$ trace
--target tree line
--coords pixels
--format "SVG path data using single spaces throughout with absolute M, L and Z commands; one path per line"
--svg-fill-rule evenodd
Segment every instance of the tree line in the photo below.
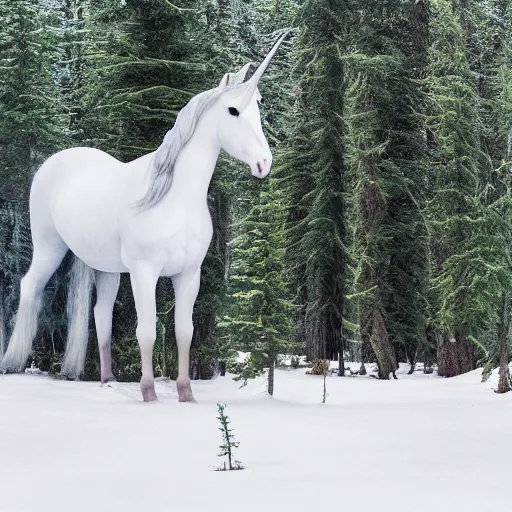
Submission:
M 343 354 L 356 353 L 361 362 L 376 362 L 381 380 L 394 375 L 398 362 L 436 364 L 440 376 L 454 376 L 483 365 L 489 370 L 500 364 L 500 392 L 509 390 L 508 353 L 512 283 L 511 246 L 510 156 L 512 139 L 511 7 L 509 0 L 191 0 L 185 3 L 157 0 L 0 0 L 0 350 L 4 350 L 17 306 L 19 283 L 31 260 L 28 199 L 32 175 L 45 159 L 62 148 L 81 145 L 97 147 L 126 162 L 155 149 L 190 96 L 218 85 L 224 73 L 236 71 L 247 62 L 259 62 L 283 28 L 294 28 L 261 85 L 263 126 L 274 152 L 274 170 L 265 182 L 255 181 L 243 165 L 221 155 L 208 198 L 216 232 L 204 265 L 201 288 L 194 315 L 195 329 L 191 361 L 194 378 L 211 378 L 218 360 L 228 360 L 234 350 L 252 351 L 251 361 L 233 368 L 246 377 L 273 366 L 278 353 L 304 353 L 310 360 L 338 358 L 343 376 Z M 48 286 L 33 358 L 42 369 L 58 372 L 66 331 L 66 282 L 70 260 L 66 259 Z M 135 312 L 128 277 L 123 276 L 114 314 L 114 370 L 122 380 L 138 379 L 140 372 L 135 333 Z M 163 279 L 158 286 L 158 336 L 154 359 L 158 373 L 175 377 L 178 356 L 173 342 L 172 285 Z M 98 378 L 97 348 L 90 342 L 85 378 Z

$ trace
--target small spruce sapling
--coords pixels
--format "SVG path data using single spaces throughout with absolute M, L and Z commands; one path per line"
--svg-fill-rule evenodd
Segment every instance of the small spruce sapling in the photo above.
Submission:
M 228 457 L 228 466 L 224 460 L 223 466 L 218 468 L 219 471 L 236 470 L 240 470 L 244 469 L 240 461 L 234 460 L 233 449 L 239 447 L 239 442 L 235 440 L 233 430 L 229 428 L 230 419 L 225 413 L 225 404 L 217 403 L 219 416 L 216 417 L 220 421 L 221 425 L 219 429 L 222 433 L 223 443 L 219 446 L 220 450 L 219 457 Z

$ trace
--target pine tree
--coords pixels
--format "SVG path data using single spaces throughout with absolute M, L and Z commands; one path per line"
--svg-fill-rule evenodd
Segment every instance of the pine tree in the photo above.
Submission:
M 474 349 L 470 338 L 478 322 L 478 301 L 474 294 L 467 294 L 468 274 L 468 265 L 476 256 L 471 237 L 479 207 L 476 198 L 480 189 L 479 165 L 480 161 L 480 124 L 479 107 L 476 85 L 468 65 L 466 49 L 466 35 L 462 27 L 463 19 L 460 12 L 454 10 L 450 1 L 440 0 L 435 4 L 435 10 L 431 26 L 431 41 L 429 71 L 427 82 L 433 110 L 429 126 L 432 142 L 431 171 L 434 193 L 429 205 L 429 215 L 431 228 L 433 276 L 432 286 L 435 297 L 434 323 L 437 331 L 439 376 L 454 376 L 474 368 Z
M 367 2 L 361 10 L 361 25 L 354 39 L 358 51 L 345 56 L 350 72 L 350 86 L 347 91 L 348 153 L 349 157 L 353 271 L 352 311 L 357 315 L 354 323 L 359 324 L 362 338 L 370 343 L 379 366 L 379 378 L 386 379 L 397 369 L 397 354 L 406 356 L 413 367 L 418 346 L 424 338 L 424 294 L 426 285 L 427 263 L 426 233 L 421 212 L 424 181 L 422 164 L 425 148 L 422 121 L 416 110 L 421 108 L 421 93 L 415 79 L 420 78 L 425 65 L 427 11 L 423 2 L 408 3 L 396 2 Z M 406 30 L 415 34 L 416 38 L 404 40 L 402 33 Z
M 27 198 L 33 174 L 40 163 L 57 148 L 62 146 L 64 112 L 59 97 L 59 92 L 53 81 L 50 71 L 51 65 L 58 57 L 58 50 L 55 46 L 55 38 L 51 23 L 56 21 L 48 16 L 46 10 L 40 9 L 37 2 L 26 0 L 6 1 L 0 2 L 0 11 L 5 22 L 0 35 L 0 63 L 2 70 L 0 78 L 0 103 L 1 107 L 0 128 L 3 165 L 0 170 L 0 176 L 2 183 L 2 199 L 12 201 Z
M 498 88 L 496 115 L 498 122 L 498 130 L 501 136 L 501 161 L 497 171 L 498 177 L 501 182 L 500 192 L 505 211 L 499 211 L 500 217 L 500 224 L 504 229 L 500 232 L 506 236 L 499 237 L 501 253 L 501 266 L 504 271 L 501 275 L 499 296 L 501 300 L 501 310 L 499 310 L 499 323 L 497 341 L 499 356 L 500 377 L 497 392 L 504 393 L 511 390 L 511 383 L 509 367 L 509 354 L 511 326 L 511 309 L 512 283 L 509 278 L 512 274 L 510 248 L 512 243 L 511 236 L 512 219 L 510 215 L 511 211 L 511 184 L 510 179 L 512 168 L 512 76 L 509 64 L 512 53 L 512 48 L 508 41 L 508 36 L 512 30 L 512 8 L 508 3 L 501 13 L 504 24 L 504 29 L 501 35 L 502 45 L 498 64 L 497 81 Z
M 84 53 L 86 40 L 85 19 L 88 13 L 86 0 L 66 0 L 58 6 L 58 13 L 60 20 L 60 28 L 61 38 L 60 45 L 62 53 L 62 57 L 57 63 L 55 74 L 55 78 L 60 87 L 63 100 L 68 112 L 69 128 L 75 143 L 81 141 L 80 124 L 82 109 L 80 104 L 81 96 L 81 91 L 84 85 L 85 61 Z
M 510 279 L 510 236 L 511 232 L 510 203 L 510 137 L 512 125 L 509 105 L 511 96 L 511 76 L 507 70 L 511 54 L 508 39 L 512 25 L 512 11 L 508 3 L 493 0 L 485 5 L 472 4 L 473 19 L 479 21 L 473 24 L 470 41 L 470 66 L 477 77 L 481 123 L 481 133 L 482 149 L 486 156 L 479 165 L 483 190 L 479 198 L 480 207 L 478 221 L 483 226 L 482 233 L 472 229 L 471 236 L 472 247 L 479 247 L 479 258 L 474 255 L 474 261 L 480 261 L 480 266 L 472 265 L 479 273 L 471 283 L 479 283 L 478 287 L 468 287 L 478 300 L 481 320 L 475 331 L 486 352 L 486 366 L 495 365 L 499 360 L 500 378 L 497 391 L 501 393 L 510 391 L 509 361 L 508 350 L 510 331 L 510 295 L 512 291 Z
M 188 89 L 187 63 L 183 61 L 189 44 L 185 35 L 188 26 L 187 15 L 175 10 L 163 3 L 152 0 L 145 3 L 89 0 L 84 15 L 85 35 L 80 43 L 84 61 L 81 77 L 74 77 L 80 99 L 80 122 L 78 128 L 81 132 L 83 142 L 108 152 L 124 161 L 128 161 L 154 150 L 160 143 L 166 131 L 170 129 L 179 110 L 193 94 Z
M 394 11 L 399 14 L 398 21 L 391 21 L 391 26 L 396 32 L 393 38 L 402 61 L 399 75 L 388 85 L 395 97 L 391 105 L 392 118 L 390 139 L 386 154 L 396 167 L 398 180 L 392 186 L 392 195 L 389 199 L 389 210 L 393 233 L 390 249 L 389 288 L 391 292 L 387 308 L 389 333 L 397 358 L 410 364 L 413 372 L 419 350 L 423 351 L 426 329 L 426 300 L 428 281 L 428 234 L 424 213 L 428 190 L 424 161 L 427 149 L 423 115 L 426 103 L 420 82 L 426 74 L 428 43 L 428 24 L 430 16 L 428 5 L 423 0 L 398 6 Z M 410 38 L 402 38 L 404 33 L 412 34 Z
M 288 351 L 291 347 L 288 338 L 292 330 L 290 321 L 292 306 L 286 295 L 287 288 L 283 276 L 282 231 L 275 228 L 275 224 L 279 225 L 280 212 L 279 193 L 272 191 L 270 182 L 257 183 L 256 198 L 247 218 L 243 219 L 241 228 L 233 243 L 234 260 L 231 266 L 230 291 L 234 300 L 229 311 L 230 315 L 225 317 L 221 325 L 227 332 L 228 342 L 231 347 L 250 351 L 251 355 L 247 363 L 235 369 L 239 374 L 238 378 L 245 381 L 260 374 L 263 369 L 268 368 L 268 380 L 267 391 L 272 396 L 274 391 L 274 368 L 277 354 Z
M 300 79 L 292 91 L 296 98 L 296 107 L 287 126 L 292 134 L 279 154 L 281 161 L 277 168 L 277 180 L 288 202 L 288 213 L 286 221 L 286 258 L 300 310 L 299 314 L 300 338 L 305 341 L 307 354 L 311 359 L 324 358 L 336 358 L 343 352 L 341 342 L 347 258 L 345 242 L 346 235 L 345 200 L 344 124 L 342 118 L 344 107 L 345 72 L 338 49 L 343 44 L 346 31 L 350 23 L 348 2 L 308 1 L 303 4 L 299 15 L 301 34 L 297 42 L 300 57 L 296 66 L 296 74 Z

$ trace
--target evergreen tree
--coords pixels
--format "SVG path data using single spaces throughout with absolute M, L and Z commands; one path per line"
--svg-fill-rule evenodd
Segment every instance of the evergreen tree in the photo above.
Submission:
M 478 203 L 475 199 L 480 189 L 479 163 L 480 159 L 480 126 L 479 105 L 475 82 L 468 65 L 466 49 L 466 35 L 462 27 L 463 18 L 448 0 L 440 0 L 433 5 L 435 9 L 431 27 L 431 41 L 429 71 L 427 82 L 433 111 L 430 118 L 429 129 L 432 136 L 431 172 L 434 192 L 428 208 L 432 236 L 431 241 L 434 302 L 435 306 L 433 323 L 437 332 L 439 376 L 452 376 L 474 369 L 474 348 L 470 340 L 479 321 L 478 297 L 467 292 L 469 274 L 467 266 L 475 250 L 471 237 L 474 228 L 474 221 L 478 216 Z
M 421 118 L 416 112 L 421 106 L 421 92 L 417 84 L 425 65 L 427 11 L 423 2 L 408 3 L 392 2 L 368 2 L 360 8 L 361 26 L 353 37 L 357 53 L 347 54 L 346 58 L 350 71 L 350 86 L 347 91 L 348 148 L 351 186 L 350 191 L 354 288 L 352 310 L 357 314 L 363 340 L 369 340 L 379 366 L 379 378 L 386 379 L 397 369 L 397 354 L 407 357 L 413 367 L 416 356 L 416 352 L 425 335 L 424 305 L 427 271 L 426 233 L 421 213 L 422 193 L 425 183 L 422 163 L 425 147 Z M 403 31 L 413 32 L 416 38 L 404 40 Z
M 246 380 L 259 374 L 264 368 L 268 368 L 268 382 L 267 391 L 272 396 L 274 391 L 274 368 L 277 354 L 288 351 L 291 347 L 288 338 L 291 332 L 290 316 L 292 306 L 286 295 L 286 284 L 283 280 L 283 263 L 282 230 L 276 229 L 275 224 L 280 225 L 280 206 L 277 200 L 279 193 L 270 191 L 270 182 L 258 183 L 258 194 L 247 218 L 243 220 L 240 232 L 233 242 L 234 261 L 231 266 L 231 283 L 230 290 L 235 300 L 230 309 L 231 316 L 226 316 L 220 326 L 228 330 L 229 344 L 233 347 L 251 352 L 249 360 L 234 370 L 239 372 L 238 379 Z
M 510 58 L 510 47 L 508 41 L 511 28 L 511 10 L 508 2 L 492 1 L 485 4 L 476 3 L 471 6 L 474 22 L 470 34 L 469 63 L 477 79 L 481 124 L 480 128 L 482 151 L 485 155 L 481 160 L 479 168 L 483 190 L 478 199 L 478 215 L 473 223 L 483 228 L 471 230 L 470 245 L 478 249 L 467 267 L 471 280 L 467 286 L 477 301 L 479 309 L 479 322 L 475 328 L 475 335 L 482 344 L 486 352 L 486 367 L 493 366 L 499 361 L 500 379 L 497 391 L 503 393 L 511 389 L 508 366 L 508 350 L 510 330 L 510 295 L 511 291 L 510 272 L 510 144 L 511 122 L 509 102 L 510 98 L 511 76 L 507 71 Z
M 343 100 L 345 81 L 344 67 L 339 54 L 339 45 L 343 43 L 350 20 L 348 2 L 308 1 L 303 4 L 299 15 L 301 34 L 297 42 L 300 58 L 296 66 L 296 75 L 302 77 L 292 91 L 297 97 L 295 110 L 288 127 L 292 134 L 279 154 L 281 161 L 277 169 L 277 180 L 288 202 L 288 213 L 286 221 L 286 259 L 300 309 L 299 320 L 300 338 L 305 341 L 307 355 L 311 358 L 335 358 L 342 353 L 341 338 L 346 276 L 347 255 L 345 246 L 346 228 L 344 191 L 345 183 Z
M 0 78 L 0 128 L 3 165 L 0 170 L 0 178 L 2 182 L 2 201 L 26 200 L 33 174 L 41 162 L 57 148 L 62 147 L 64 113 L 57 88 L 53 81 L 51 73 L 51 65 L 59 56 L 54 34 L 51 24 L 57 21 L 38 6 L 38 2 L 27 0 L 5 1 L 0 2 L 0 11 L 4 22 L 0 37 L 0 63 L 2 70 Z
M 501 184 L 499 189 L 504 210 L 498 212 L 500 222 L 497 224 L 502 227 L 500 241 L 501 276 L 498 296 L 502 307 L 498 310 L 499 322 L 497 341 L 499 357 L 500 376 L 497 392 L 502 393 L 510 391 L 511 387 L 510 371 L 509 371 L 511 319 L 511 308 L 512 282 L 510 281 L 512 273 L 510 252 L 512 219 L 510 215 L 511 211 L 511 185 L 510 180 L 512 169 L 512 76 L 509 63 L 512 57 L 512 48 L 509 42 L 509 35 L 512 31 L 512 6 L 508 3 L 502 4 L 499 13 L 503 22 L 501 37 L 500 57 L 497 63 L 497 82 L 498 88 L 496 115 L 501 142 L 500 147 L 501 161 L 497 169 L 497 174 Z
M 392 118 L 389 145 L 386 152 L 389 160 L 396 166 L 398 180 L 392 187 L 392 195 L 389 199 L 390 223 L 393 231 L 390 249 L 389 286 L 391 293 L 387 307 L 389 335 L 399 360 L 409 362 L 413 371 L 419 350 L 424 351 L 426 328 L 426 299 L 428 283 L 428 235 L 425 223 L 424 209 L 428 190 L 424 160 L 427 149 L 424 126 L 425 97 L 419 81 L 425 77 L 427 61 L 429 8 L 424 0 L 397 6 L 398 22 L 390 22 L 397 35 L 393 37 L 402 62 L 399 74 L 389 86 L 394 96 L 392 103 Z M 405 33 L 411 34 L 410 38 L 400 37 Z

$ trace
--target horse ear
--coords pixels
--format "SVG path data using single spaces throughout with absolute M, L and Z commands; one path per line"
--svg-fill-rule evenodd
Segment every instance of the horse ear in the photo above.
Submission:
M 226 73 L 219 84 L 219 88 L 225 88 L 225 87 L 237 85 L 243 82 L 252 63 L 250 62 L 242 67 L 238 72 L 234 73 Z
M 231 74 L 227 73 L 226 73 L 222 79 L 219 85 L 219 88 L 224 88 L 230 85 L 231 84 L 232 86 Z
M 231 79 L 231 85 L 237 85 L 243 82 L 252 63 L 248 62 L 236 73 L 232 75 Z

